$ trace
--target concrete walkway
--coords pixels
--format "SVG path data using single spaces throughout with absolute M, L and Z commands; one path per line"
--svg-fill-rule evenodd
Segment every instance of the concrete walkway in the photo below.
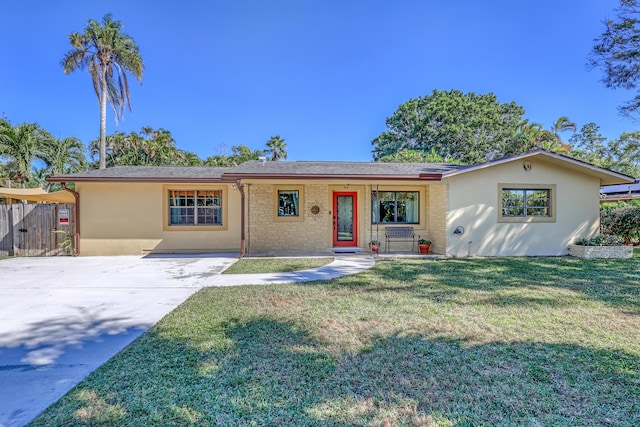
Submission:
M 374 260 L 367 256 L 336 257 L 334 262 L 320 268 L 290 273 L 243 275 L 220 275 L 222 271 L 236 261 L 235 254 L 214 254 L 216 255 L 87 257 L 19 258 L 0 260 L 0 423 L 0 427 L 14 427 L 24 425 L 57 400 L 94 370 L 134 340 L 199 289 L 209 286 L 257 285 L 325 280 L 362 271 L 374 265 Z

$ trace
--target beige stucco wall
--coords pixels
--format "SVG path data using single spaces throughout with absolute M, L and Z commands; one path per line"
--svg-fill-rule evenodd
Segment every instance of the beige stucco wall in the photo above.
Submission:
M 432 252 L 445 251 L 445 239 L 446 197 L 444 185 L 420 182 L 373 182 L 357 183 L 342 181 L 295 181 L 273 180 L 268 182 L 247 180 L 244 185 L 247 196 L 246 216 L 247 220 L 247 246 L 249 252 L 270 252 L 302 250 L 307 251 L 323 251 L 333 247 L 333 192 L 356 192 L 358 214 L 357 235 L 358 247 L 368 248 L 368 241 L 377 239 L 384 244 L 384 225 L 371 225 L 371 191 L 377 189 L 381 191 L 420 191 L 420 224 L 411 224 L 417 234 L 433 240 Z M 277 199 L 277 189 L 289 189 L 300 189 L 302 210 L 300 218 L 279 219 L 275 213 Z M 411 243 L 394 242 L 391 246 L 392 251 L 411 251 Z M 318 214 L 312 214 L 311 209 L 314 205 L 320 208 Z
M 564 255 L 568 253 L 568 246 L 577 236 L 590 236 L 598 233 L 599 225 L 599 180 L 588 175 L 553 166 L 541 160 L 534 160 L 530 170 L 526 171 L 521 161 L 516 161 L 448 178 L 444 181 L 448 186 L 448 203 L 449 209 L 446 221 L 447 255 L 458 256 L 477 256 Z M 555 204 L 555 221 L 540 223 L 498 222 L 498 183 L 515 184 L 556 184 Z M 466 232 L 458 237 L 452 233 L 457 226 L 463 226 Z
M 76 187 L 80 195 L 80 230 L 81 236 L 80 255 L 105 255 L 155 253 L 238 251 L 240 246 L 240 194 L 225 184 L 205 185 L 199 184 L 120 183 L 78 183 Z M 191 230 L 172 230 L 164 225 L 166 207 L 163 195 L 167 187 L 199 189 L 221 189 L 226 200 L 226 209 L 223 205 L 223 226 L 216 229 L 204 230 L 195 227 Z

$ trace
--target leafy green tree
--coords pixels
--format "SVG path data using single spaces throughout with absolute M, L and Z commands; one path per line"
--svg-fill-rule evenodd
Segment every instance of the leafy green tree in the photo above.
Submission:
M 492 92 L 481 96 L 472 92 L 465 94 L 458 90 L 442 91 L 434 90 L 432 94 L 423 97 L 412 99 L 399 106 L 396 112 L 386 119 L 387 130 L 372 141 L 374 160 L 406 150 L 416 150 L 435 154 L 443 158 L 454 159 L 462 163 L 469 164 L 482 162 L 502 156 L 514 142 L 518 126 L 522 120 L 524 109 L 513 102 L 509 103 L 500 103 Z
M 618 138 L 608 142 L 599 132 L 599 127 L 594 123 L 588 123 L 581 128 L 570 140 L 573 145 L 570 155 L 598 166 L 606 168 L 626 174 L 635 177 L 640 177 L 640 132 L 632 132 L 624 133 Z
M 638 0 L 620 0 L 620 7 L 615 10 L 617 14 L 616 18 L 605 21 L 605 29 L 599 37 L 595 39 L 595 44 L 588 58 L 588 64 L 593 68 L 601 68 L 604 73 L 603 83 L 609 88 L 620 88 L 630 90 L 637 90 L 640 77 L 640 7 Z M 619 108 L 623 115 L 633 115 L 640 107 L 640 94 L 637 94 L 634 98 Z
M 41 157 L 41 151 L 46 141 L 51 140 L 51 135 L 35 123 L 25 123 L 13 126 L 5 122 L 0 128 L 0 158 L 12 181 L 19 183 L 24 188 L 28 182 L 33 179 L 33 161 Z
M 144 64 L 137 45 L 132 38 L 122 32 L 123 26 L 120 21 L 113 20 L 110 14 L 103 16 L 102 24 L 90 19 L 83 33 L 71 33 L 69 39 L 73 49 L 66 53 L 61 63 L 66 74 L 70 73 L 78 69 L 87 69 L 90 75 L 96 95 L 100 104 L 100 111 L 99 168 L 106 168 L 106 116 L 107 102 L 113 109 L 116 121 L 123 117 L 125 107 L 131 108 L 130 95 L 127 74 L 132 74 L 140 82 L 143 74 Z
M 280 159 L 287 159 L 286 145 L 285 140 L 278 135 L 275 136 L 271 136 L 269 140 L 266 142 L 267 150 L 265 150 L 265 154 L 269 154 L 274 162 Z
M 611 168 L 634 177 L 640 177 L 640 132 L 636 131 L 634 132 L 622 133 L 620 137 L 610 142 L 608 152 L 612 164 Z
M 601 167 L 610 167 L 611 165 L 608 159 L 608 148 L 607 139 L 601 135 L 599 126 L 592 122 L 586 124 L 577 132 L 571 137 L 569 141 L 572 147 L 569 154 L 573 157 L 577 158 Z
M 426 152 L 418 150 L 402 150 L 393 154 L 387 155 L 380 158 L 376 161 L 383 162 L 412 163 L 451 163 L 455 164 L 460 163 L 455 159 L 442 157 L 434 152 Z

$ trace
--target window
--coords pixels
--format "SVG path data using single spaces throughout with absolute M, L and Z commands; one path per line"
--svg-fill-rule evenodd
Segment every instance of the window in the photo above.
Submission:
M 222 224 L 222 190 L 169 190 L 169 226 L 213 226 Z
M 305 185 L 288 184 L 284 185 L 273 185 L 273 222 L 303 222 L 305 205 L 304 196 Z
M 499 186 L 500 208 L 499 220 L 503 222 L 550 222 L 555 221 L 555 212 L 554 201 L 555 185 L 549 185 L 544 186 L 538 185 L 512 185 L 504 184 Z
M 295 217 L 299 216 L 299 190 L 278 190 L 278 217 Z
M 390 223 L 413 224 L 419 223 L 419 191 L 374 191 L 372 194 L 372 223 Z

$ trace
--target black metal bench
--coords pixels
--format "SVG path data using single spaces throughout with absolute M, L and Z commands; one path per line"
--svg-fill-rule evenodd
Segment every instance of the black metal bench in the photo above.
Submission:
M 389 246 L 391 242 L 412 242 L 412 252 L 415 248 L 415 235 L 413 227 L 401 226 L 396 227 L 386 227 L 385 232 L 385 251 L 389 253 Z

